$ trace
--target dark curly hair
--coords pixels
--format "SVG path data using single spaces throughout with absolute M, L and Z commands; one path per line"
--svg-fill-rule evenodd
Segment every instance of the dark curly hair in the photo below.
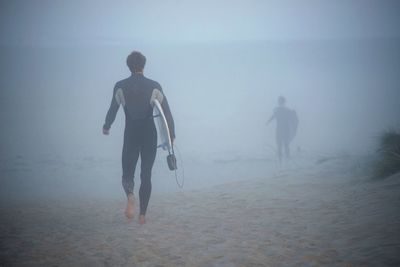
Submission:
M 127 58 L 127 60 L 126 62 L 128 67 L 132 73 L 140 72 L 143 71 L 146 62 L 146 58 L 144 55 L 137 51 L 133 51 Z

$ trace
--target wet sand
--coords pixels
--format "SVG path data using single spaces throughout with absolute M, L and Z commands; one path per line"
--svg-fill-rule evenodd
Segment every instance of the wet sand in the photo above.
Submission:
M 174 193 L 154 193 L 150 202 L 146 225 L 139 225 L 137 216 L 130 224 L 124 217 L 125 199 L 121 198 L 83 198 L 51 200 L 39 199 L 1 205 L 0 242 L 0 266 L 190 266 L 387 266 L 400 266 L 400 234 L 400 174 L 381 181 L 375 181 L 347 164 L 347 159 L 336 159 L 331 161 L 310 164 L 306 166 L 277 171 L 275 173 L 198 190 L 191 190 Z

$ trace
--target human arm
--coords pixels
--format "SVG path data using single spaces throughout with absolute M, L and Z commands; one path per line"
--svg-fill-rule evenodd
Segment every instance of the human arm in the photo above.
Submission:
M 273 119 L 275 119 L 275 112 L 266 123 L 266 125 L 270 125 L 269 124 Z
M 175 135 L 175 127 L 173 117 L 168 103 L 167 99 L 164 94 L 164 99 L 162 103 L 161 104 L 165 116 L 167 121 L 170 133 L 171 141 L 173 143 L 176 136 Z
M 117 88 L 118 88 L 116 84 L 113 91 L 113 93 L 111 103 L 108 111 L 106 115 L 105 122 L 103 126 L 103 133 L 104 135 L 108 135 L 112 124 L 114 121 L 119 108 L 119 105 L 116 100 L 115 95 Z

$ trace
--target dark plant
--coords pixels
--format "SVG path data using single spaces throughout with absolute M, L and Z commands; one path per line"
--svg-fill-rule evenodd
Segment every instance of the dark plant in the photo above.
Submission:
M 384 178 L 396 173 L 400 171 L 400 132 L 395 130 L 388 130 L 382 134 L 379 138 L 379 146 L 378 150 L 379 158 L 377 164 L 376 163 L 375 175 L 380 178 Z

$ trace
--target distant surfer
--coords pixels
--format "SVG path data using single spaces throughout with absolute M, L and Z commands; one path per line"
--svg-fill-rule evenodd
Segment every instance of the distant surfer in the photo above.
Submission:
M 267 126 L 272 120 L 276 119 L 276 140 L 278 151 L 279 162 L 282 162 L 282 150 L 284 150 L 286 158 L 290 158 L 290 143 L 295 136 L 297 131 L 298 119 L 296 111 L 286 107 L 286 101 L 285 97 L 281 96 L 278 99 L 278 107 L 275 108 L 273 114 L 267 122 Z
M 167 100 L 159 83 L 150 79 L 146 78 L 143 74 L 146 58 L 140 52 L 134 51 L 127 58 L 127 65 L 131 72 L 131 76 L 116 83 L 114 88 L 110 107 L 107 113 L 103 127 L 103 134 L 108 135 L 112 124 L 114 121 L 120 105 L 122 105 L 125 113 L 125 124 L 124 139 L 122 155 L 122 185 L 127 197 L 127 203 L 125 214 L 129 220 L 133 218 L 135 213 L 134 182 L 134 175 L 139 155 L 141 159 L 141 170 L 140 174 L 141 182 L 139 192 L 140 214 L 139 219 L 140 225 L 146 222 L 145 217 L 152 189 L 151 180 L 151 172 L 155 160 L 157 148 L 157 134 L 153 118 L 153 111 L 152 102 L 154 98 L 160 102 L 169 125 L 171 138 L 173 141 L 175 137 L 174 123 Z

